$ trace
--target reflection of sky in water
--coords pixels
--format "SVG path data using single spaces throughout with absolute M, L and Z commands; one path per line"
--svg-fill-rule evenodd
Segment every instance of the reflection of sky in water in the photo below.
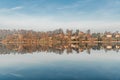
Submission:
M 38 53 L 30 54 L 22 54 L 24 55 L 19 54 L 18 56 L 18 54 L 12 55 L 14 54 L 6 55 L 1 55 L 0 58 L 0 80 L 39 80 L 49 80 L 47 79 L 54 80 L 59 80 L 64 79 L 64 80 L 68 79 L 75 80 L 81 80 L 96 79 L 103 80 L 101 79 L 108 80 L 118 80 L 120 79 L 119 75 L 120 75 L 119 69 L 120 71 L 120 54 L 111 51 L 106 53 L 105 52 L 101 50 L 102 51 L 92 51 L 91 55 L 84 52 L 79 54 L 70 54 L 68 55 L 65 53 L 61 55 L 53 53 L 47 53 L 47 54 L 42 52 Z

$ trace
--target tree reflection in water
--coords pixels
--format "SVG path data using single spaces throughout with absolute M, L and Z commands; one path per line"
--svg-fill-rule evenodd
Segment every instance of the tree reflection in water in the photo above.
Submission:
M 27 53 L 40 52 L 44 52 L 49 53 L 53 52 L 57 54 L 63 54 L 64 52 L 64 50 L 67 54 L 72 53 L 74 52 L 72 51 L 76 51 L 78 53 L 86 51 L 90 54 L 91 52 L 91 50 L 105 50 L 105 52 L 113 50 L 111 51 L 114 51 L 119 52 L 120 48 L 120 43 L 90 43 L 92 44 L 88 43 L 81 43 L 83 44 L 78 43 L 76 44 L 58 44 L 52 45 L 54 44 L 50 45 L 48 43 L 48 45 L 32 44 L 9 44 L 5 45 L 1 44 L 0 47 L 0 53 L 3 54 L 18 53 L 22 54 Z

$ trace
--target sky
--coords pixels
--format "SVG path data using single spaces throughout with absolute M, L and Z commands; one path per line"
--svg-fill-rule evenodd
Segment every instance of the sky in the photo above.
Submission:
M 42 31 L 46 31 L 60 28 L 65 29 L 79 29 L 84 31 L 88 29 L 90 29 L 94 32 L 99 31 L 99 32 L 110 31 L 120 31 L 120 22 L 119 24 L 120 18 L 120 0 L 0 0 L 0 29 L 30 29 Z

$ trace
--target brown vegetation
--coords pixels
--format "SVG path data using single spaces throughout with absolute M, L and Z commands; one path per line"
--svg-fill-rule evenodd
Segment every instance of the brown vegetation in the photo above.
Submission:
M 79 43 L 101 43 L 99 42 L 103 43 L 116 42 L 120 42 L 120 33 L 117 32 L 113 33 L 109 32 L 101 33 L 91 33 L 90 30 L 88 30 L 85 32 L 84 32 L 77 30 L 74 32 L 72 30 L 68 30 L 68 28 L 65 33 L 62 29 L 56 29 L 58 30 L 44 32 L 29 30 L 16 30 L 12 31 L 8 30 L 4 30 L 2 31 L 1 29 L 1 32 L 5 32 L 2 34 L 5 35 L 1 37 L 1 42 L 4 44 L 19 44 L 17 43 L 22 44 L 45 44 L 43 45 L 52 44 L 64 44 Z

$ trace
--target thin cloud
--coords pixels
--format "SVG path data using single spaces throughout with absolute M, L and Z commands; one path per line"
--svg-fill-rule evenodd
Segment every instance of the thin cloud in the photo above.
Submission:
M 105 4 L 107 5 L 101 6 L 101 8 L 96 10 L 96 11 L 93 12 L 96 14 L 98 14 L 102 16 L 103 17 L 115 17 L 116 19 L 116 16 L 120 16 L 119 11 L 120 13 L 120 7 L 119 9 L 120 3 L 120 1 L 118 0 L 114 0 L 116 1 L 109 1 Z
M 21 6 L 15 6 L 17 7 L 7 8 L 2 8 L 1 7 L 0 12 L 10 12 L 23 9 L 23 7 Z
M 23 8 L 22 6 L 19 6 L 11 8 L 11 10 L 19 10 Z
M 81 20 L 76 21 L 78 20 L 74 21 L 76 20 L 70 21 L 58 21 L 54 19 L 46 17 L 35 17 L 23 16 L 19 17 L 18 15 L 18 18 L 14 17 L 1 17 L 0 20 L 0 24 L 1 24 L 0 28 L 3 29 L 26 29 L 41 30 L 53 30 L 59 28 L 68 29 L 66 28 L 73 29 L 80 29 L 84 31 L 87 31 L 85 30 L 90 29 L 94 31 L 102 31 L 104 32 L 106 30 L 113 31 L 111 30 L 117 31 L 115 30 L 120 30 L 119 25 L 120 25 L 119 21 L 115 22 L 117 21 L 95 21 L 89 20 L 91 21 L 87 20 L 89 21 L 79 21 Z

